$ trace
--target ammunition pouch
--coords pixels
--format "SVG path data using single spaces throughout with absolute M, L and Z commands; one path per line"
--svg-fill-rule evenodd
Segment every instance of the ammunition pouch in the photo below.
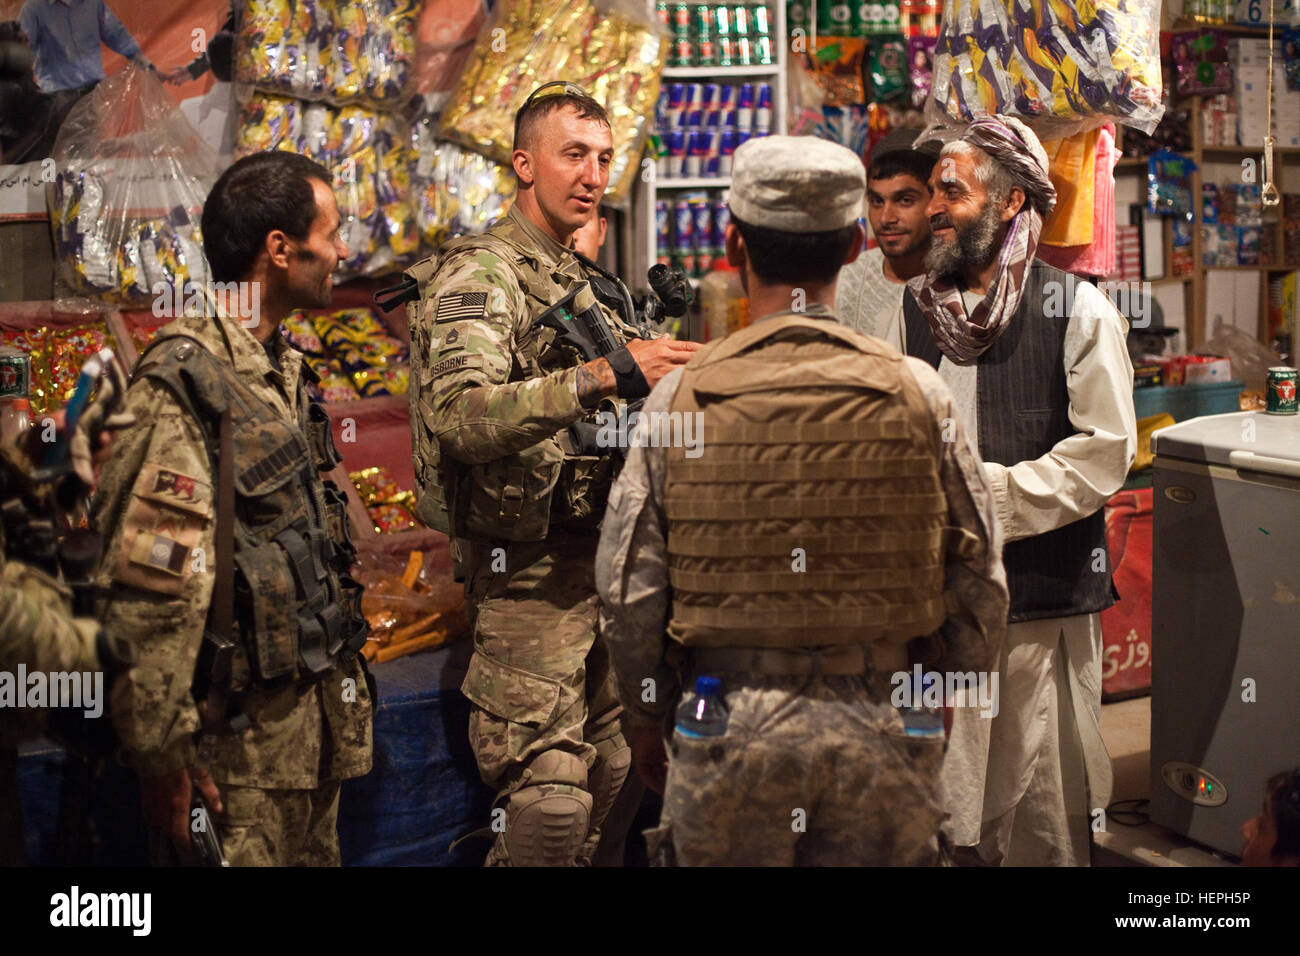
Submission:
M 564 455 L 557 442 L 547 439 L 511 456 L 470 467 L 466 531 L 471 538 L 501 538 L 513 541 L 535 541 L 544 539 L 549 531 L 552 497 L 560 476 Z
M 552 522 L 567 529 L 580 530 L 595 530 L 603 517 L 607 501 L 617 469 L 618 459 L 614 451 L 601 456 L 565 457 L 552 501 Z
M 306 431 L 314 462 L 318 470 L 323 471 L 331 470 L 343 461 L 333 439 L 331 423 L 328 414 L 319 403 L 313 402 L 309 404 Z

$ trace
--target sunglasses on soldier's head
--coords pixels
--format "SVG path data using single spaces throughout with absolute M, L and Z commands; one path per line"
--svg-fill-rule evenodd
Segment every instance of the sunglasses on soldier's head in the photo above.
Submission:
M 553 97 L 565 95 L 591 99 L 590 94 L 578 85 L 565 81 L 558 80 L 544 83 L 531 93 L 516 113 L 514 131 L 514 140 L 518 142 L 520 123 L 524 116 L 538 101 Z

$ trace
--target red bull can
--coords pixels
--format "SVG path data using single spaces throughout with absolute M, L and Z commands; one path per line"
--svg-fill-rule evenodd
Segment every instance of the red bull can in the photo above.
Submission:
M 740 86 L 737 97 L 736 124 L 738 130 L 748 132 L 753 129 L 755 113 L 755 89 L 753 83 L 745 83 Z
M 1297 368 L 1279 367 L 1270 367 L 1267 372 L 1266 393 L 1266 410 L 1268 414 L 1289 415 L 1296 415 L 1298 410 L 1297 387 Z
M 668 167 L 668 175 L 673 178 L 684 175 L 686 156 L 687 134 L 682 128 L 671 129 L 666 137 L 669 154 Z
M 772 86 L 768 83 L 763 83 L 758 85 L 756 106 L 754 116 L 754 127 L 756 131 L 763 133 L 770 133 L 772 121 Z
M 737 132 L 733 129 L 723 129 L 719 136 L 719 176 L 729 177 L 732 175 L 734 154 L 736 147 Z

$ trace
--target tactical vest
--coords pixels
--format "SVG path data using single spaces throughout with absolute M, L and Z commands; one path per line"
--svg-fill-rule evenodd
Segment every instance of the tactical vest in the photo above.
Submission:
M 411 433 L 414 466 L 418 485 L 417 512 L 430 527 L 463 539 L 543 540 L 552 527 L 593 531 L 598 527 L 621 459 L 613 448 L 600 456 L 577 455 L 565 431 L 501 460 L 469 466 L 442 456 L 439 443 L 426 424 L 432 417 L 432 399 L 423 366 L 431 350 L 431 339 L 422 314 L 426 288 L 445 257 L 466 246 L 487 247 L 512 269 L 526 298 L 529 313 L 525 331 L 518 337 L 509 382 L 533 379 L 582 364 L 583 358 L 555 343 L 556 332 L 536 324 L 536 319 L 569 291 L 544 268 L 536 251 L 492 231 L 451 241 L 439 255 L 424 260 L 404 273 L 421 287 L 421 296 L 406 306 L 412 343 Z M 614 320 L 610 324 L 621 341 L 636 335 L 635 328 Z M 596 423 L 595 408 L 584 420 Z
M 232 414 L 235 487 L 234 565 L 236 613 L 242 645 L 234 661 L 232 691 L 322 678 L 360 650 L 369 630 L 360 606 L 362 587 L 348 575 L 356 555 L 348 530 L 345 495 L 318 471 L 331 469 L 342 460 L 333 444 L 329 418 L 323 407 L 300 394 L 300 422 L 296 425 L 284 420 L 276 409 L 254 394 L 226 363 L 217 360 L 195 339 L 177 334 L 153 341 L 133 374 L 163 384 L 202 428 L 214 478 L 218 475 L 218 423 L 228 405 Z
M 979 357 L 976 387 L 979 451 L 984 461 L 1010 466 L 1042 457 L 1061 441 L 1077 432 L 1069 417 L 1070 403 L 1064 360 L 1064 341 L 1070 318 L 1069 310 L 1043 310 L 1051 283 L 1073 295 L 1076 278 L 1037 259 L 1028 271 L 1019 309 L 1002 335 Z M 1109 558 L 1099 572 L 1096 557 L 1107 553 L 1104 508 L 1053 531 L 1005 544 L 1002 555 L 1010 594 L 1009 623 L 1102 611 L 1115 602 Z M 921 309 L 909 291 L 904 298 L 907 352 L 938 368 L 942 357 Z
M 703 413 L 702 441 L 698 457 L 689 458 L 685 447 L 668 448 L 664 507 L 669 524 L 667 546 L 673 598 L 669 634 L 685 646 L 795 647 L 883 641 L 898 644 L 936 631 L 945 619 L 943 548 L 947 504 L 939 476 L 940 427 L 902 357 L 884 344 L 826 320 L 791 314 L 765 320 L 698 351 L 686 367 L 670 408 L 673 414 Z

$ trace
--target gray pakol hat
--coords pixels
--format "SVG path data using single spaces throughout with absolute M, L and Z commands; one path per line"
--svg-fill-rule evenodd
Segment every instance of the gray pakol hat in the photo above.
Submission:
M 853 225 L 859 217 L 865 189 L 865 171 L 861 159 L 848 148 L 817 137 L 773 135 L 749 140 L 735 151 L 729 202 L 732 216 L 750 225 L 793 233 L 827 232 Z

